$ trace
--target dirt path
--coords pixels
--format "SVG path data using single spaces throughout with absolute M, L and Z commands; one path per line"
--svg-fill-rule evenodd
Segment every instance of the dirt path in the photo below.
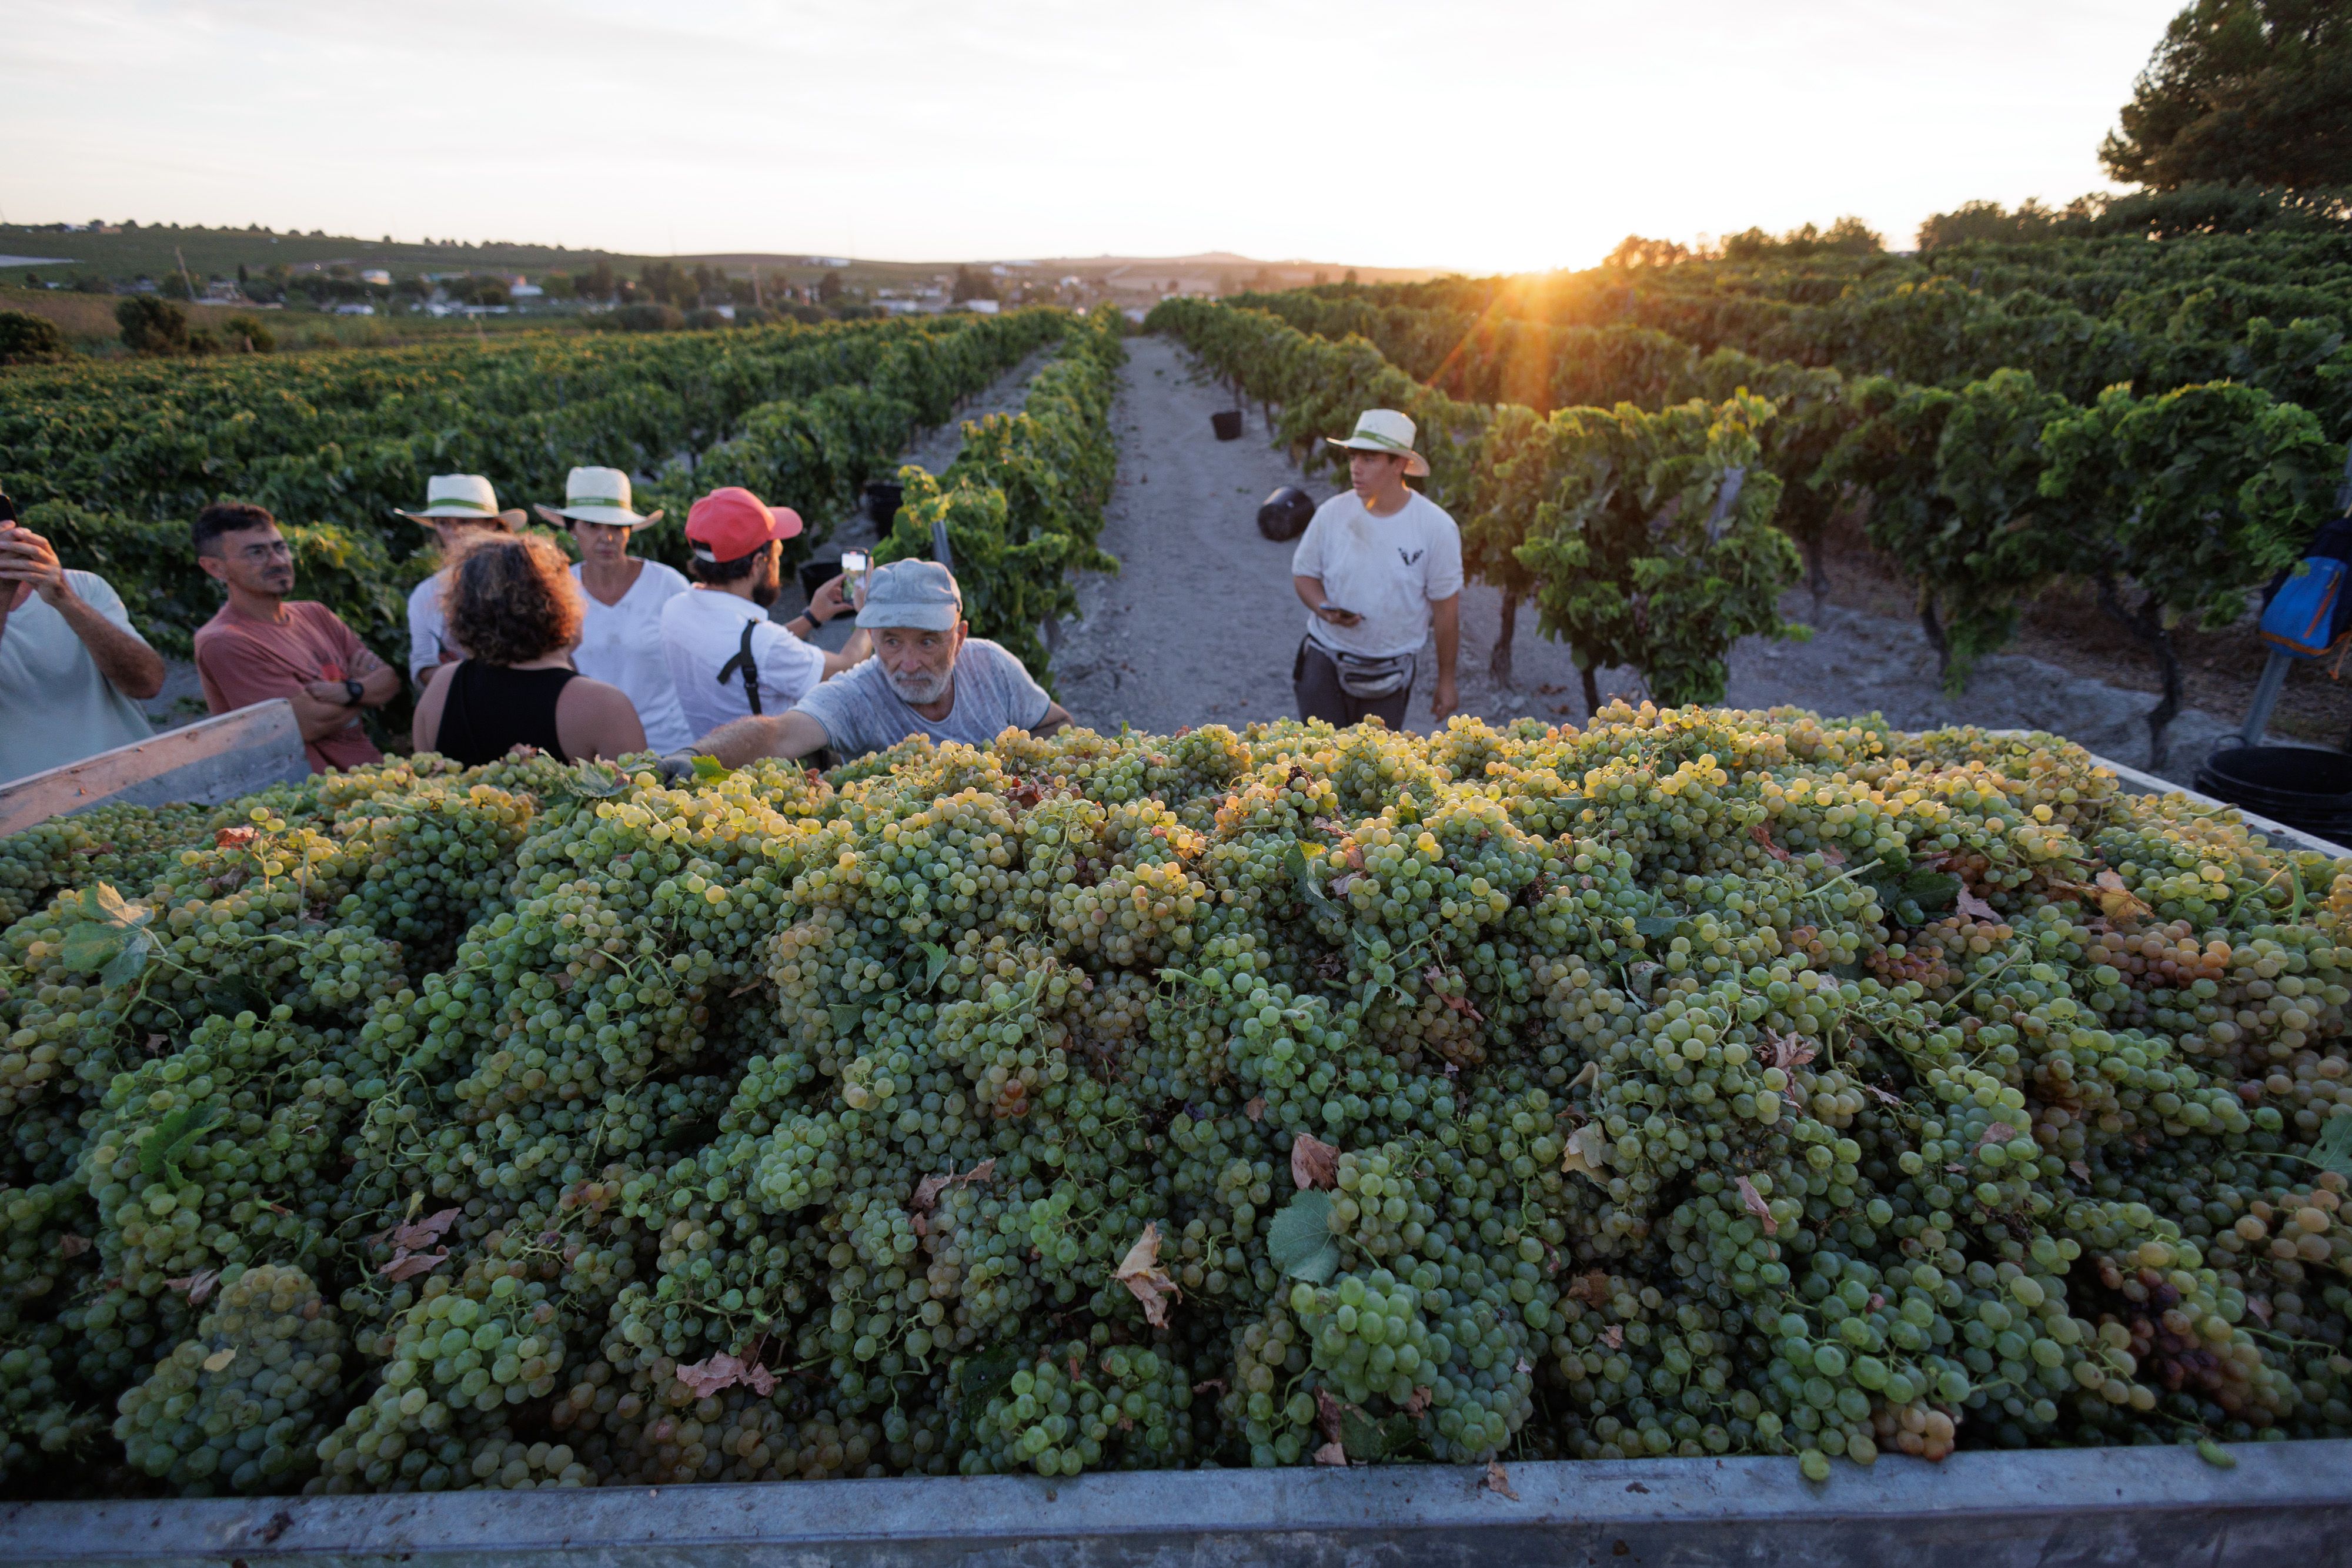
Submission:
M 1085 619 L 1067 630 L 1055 663 L 1056 692 L 1079 723 L 1114 732 L 1122 722 L 1155 733 L 1213 721 L 1239 723 L 1295 714 L 1288 674 L 1306 617 L 1289 584 L 1290 544 L 1263 540 L 1253 521 L 1258 503 L 1280 484 L 1298 484 L 1320 499 L 1339 486 L 1328 470 L 1309 477 L 1267 444 L 1263 421 L 1253 412 L 1242 440 L 1218 443 L 1209 424 L 1223 396 L 1169 340 L 1134 338 L 1115 417 L 1121 452 L 1118 481 L 1101 544 L 1124 563 L 1118 577 L 1083 576 L 1078 589 Z M 1916 624 L 1832 606 L 1814 618 L 1809 597 L 1792 594 L 1789 613 L 1817 624 L 1809 643 L 1748 639 L 1734 649 L 1727 700 L 1737 706 L 1799 706 L 1832 715 L 1878 713 L 1905 728 L 1961 723 L 2049 729 L 2124 762 L 2147 761 L 2148 695 L 2084 678 L 2039 659 L 2005 655 L 1985 660 L 1963 696 L 1948 700 L 1939 691 L 1932 655 Z M 1523 608 L 1514 645 L 1515 687 L 1498 688 L 1486 673 L 1500 619 L 1499 594 L 1477 583 L 1464 591 L 1459 680 L 1463 712 L 1499 721 L 1525 715 L 1579 724 L 1585 717 L 1579 677 L 1568 649 L 1538 635 L 1532 606 Z M 2235 723 L 2190 709 L 2172 726 L 2172 773 L 2185 779 L 2202 753 Z M 1426 651 L 1406 724 L 1426 732 L 1435 654 Z M 1641 698 L 1643 685 L 1632 670 L 1611 670 L 1601 675 L 1602 695 Z

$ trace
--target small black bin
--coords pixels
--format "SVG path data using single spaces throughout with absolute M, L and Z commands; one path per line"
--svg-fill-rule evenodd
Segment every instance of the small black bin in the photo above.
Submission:
M 1244 414 L 1239 411 L 1231 410 L 1215 412 L 1212 416 L 1213 429 L 1217 439 L 1221 441 L 1231 441 L 1238 438 L 1242 434 Z
M 1285 486 L 1275 490 L 1262 505 L 1257 513 L 1257 526 L 1262 535 L 1269 540 L 1285 541 L 1297 538 L 1303 533 L 1313 517 L 1317 505 L 1307 494 L 1297 487 Z
M 2352 839 L 2352 755 L 2313 747 L 2284 746 L 2233 747 L 2213 752 L 2198 768 L 2193 781 L 2196 789 L 2338 844 Z
M 804 561 L 798 568 L 799 580 L 804 600 L 812 600 L 818 590 L 826 582 L 841 575 L 843 570 L 839 559 L 812 559 Z
M 903 486 L 894 481 L 871 481 L 865 486 L 864 499 L 867 517 L 877 529 L 888 530 L 903 501 Z

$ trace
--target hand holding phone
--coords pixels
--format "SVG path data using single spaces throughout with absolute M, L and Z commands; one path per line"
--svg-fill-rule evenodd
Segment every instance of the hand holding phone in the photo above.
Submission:
M 844 598 L 855 607 L 862 609 L 866 576 L 871 569 L 870 553 L 865 550 L 845 549 L 841 557 Z
M 1342 626 L 1353 626 L 1360 621 L 1360 616 L 1355 612 L 1328 601 L 1318 608 L 1317 613 L 1328 622 Z

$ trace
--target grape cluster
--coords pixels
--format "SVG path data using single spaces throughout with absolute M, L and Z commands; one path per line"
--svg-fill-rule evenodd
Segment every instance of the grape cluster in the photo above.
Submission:
M 2253 1439 L 2351 1432 L 2352 870 L 2271 848 L 2239 824 L 2136 797 L 2053 738 L 1617 705 L 1583 731 L 1458 720 L 1431 738 L 1299 724 L 898 748 L 823 779 L 775 762 L 692 780 L 525 757 L 467 771 L 428 758 L 287 785 L 210 814 L 117 811 L 0 842 L 21 905 L 0 950 L 0 1485 L 23 1493 L 421 1490 L 1228 1464 L 1785 1454 L 1815 1478 L 1891 1451 L 1938 1459 L 1958 1447 Z
M 278 1490 L 315 1469 L 331 1402 L 340 1391 L 344 1335 L 310 1279 L 295 1268 L 265 1264 L 247 1269 L 235 1266 L 224 1275 L 217 1305 L 200 1319 L 194 1337 L 181 1341 L 140 1384 L 122 1394 L 113 1430 L 131 1468 L 174 1485 L 185 1495 L 203 1495 L 217 1486 L 242 1492 Z

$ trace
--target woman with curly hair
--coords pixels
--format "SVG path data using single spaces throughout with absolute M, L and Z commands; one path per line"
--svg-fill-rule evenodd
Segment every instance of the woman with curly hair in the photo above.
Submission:
M 534 747 L 564 761 L 585 758 L 611 758 L 646 748 L 641 721 L 629 697 L 615 686 L 580 675 L 572 665 L 570 652 L 579 642 L 584 612 L 580 590 L 562 552 L 543 538 L 521 534 L 488 536 L 470 544 L 447 575 L 444 606 L 450 639 L 468 654 L 435 681 L 418 705 L 412 735 L 417 751 L 435 751 L 469 767 L 498 760 L 518 746 Z

